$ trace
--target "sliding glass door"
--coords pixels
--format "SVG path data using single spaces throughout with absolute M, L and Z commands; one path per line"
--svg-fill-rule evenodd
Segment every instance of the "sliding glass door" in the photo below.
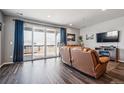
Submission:
M 60 31 L 58 29 L 56 32 L 56 55 L 59 56 L 59 50 L 60 38 Z
M 46 57 L 51 57 L 56 56 L 56 33 L 55 29 L 48 29 L 50 28 L 46 29 Z
M 33 35 L 32 32 L 33 31 L 32 26 L 28 25 L 29 26 L 24 27 L 24 50 L 23 59 L 26 60 L 32 60 L 33 54 L 32 56 L 33 52 L 32 39 L 33 39 L 32 36 Z
M 30 60 L 38 59 L 43 58 L 47 58 L 59 56 L 59 47 L 57 45 L 60 41 L 60 35 L 59 30 L 58 28 L 50 27 L 43 26 L 39 25 L 30 25 L 32 26 L 25 24 L 24 31 L 24 59 L 25 61 Z
M 33 59 L 35 59 L 44 58 L 45 56 L 45 32 L 43 28 L 35 26 L 34 28 L 33 35 Z

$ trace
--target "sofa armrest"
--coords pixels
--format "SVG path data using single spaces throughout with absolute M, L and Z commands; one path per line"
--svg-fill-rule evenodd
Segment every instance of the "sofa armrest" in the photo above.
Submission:
M 97 64 L 97 65 L 95 68 L 96 73 L 102 66 L 101 64 Z
M 95 68 L 95 72 L 97 73 L 102 71 L 102 69 L 103 71 L 105 67 L 106 69 L 106 64 L 99 64 L 101 63 L 97 64 L 97 66 Z
M 108 57 L 102 56 L 104 57 L 99 57 L 100 64 L 101 63 L 106 63 L 110 60 L 109 57 Z

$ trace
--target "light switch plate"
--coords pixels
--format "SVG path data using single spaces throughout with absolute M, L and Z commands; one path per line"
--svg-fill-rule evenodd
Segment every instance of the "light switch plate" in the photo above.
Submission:
M 10 45 L 14 44 L 12 43 L 14 42 L 10 41 Z

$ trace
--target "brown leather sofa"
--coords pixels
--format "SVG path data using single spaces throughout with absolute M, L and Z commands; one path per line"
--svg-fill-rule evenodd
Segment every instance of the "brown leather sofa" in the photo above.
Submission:
M 60 49 L 60 54 L 63 62 L 67 64 L 68 65 L 72 66 L 78 70 L 93 77 L 98 78 L 105 73 L 107 64 L 109 60 L 109 58 L 107 57 L 99 57 L 96 51 L 89 48 L 74 47 L 66 46 Z
M 64 46 L 62 47 L 61 47 L 59 51 L 60 51 L 60 55 L 62 62 L 65 62 L 63 63 L 67 64 L 71 66 L 71 58 L 70 47 L 68 46 Z
M 75 47 L 79 48 L 77 49 L 82 48 L 80 46 L 68 45 L 69 46 L 64 46 L 60 48 L 60 55 L 62 62 L 70 66 L 72 66 L 71 53 L 71 49 Z

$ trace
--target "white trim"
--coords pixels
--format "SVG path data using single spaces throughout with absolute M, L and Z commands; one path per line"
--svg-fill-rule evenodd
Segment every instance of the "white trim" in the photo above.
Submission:
M 0 68 L 5 65 L 9 64 L 13 64 L 13 62 L 6 62 L 2 64 L 1 63 Z
M 117 60 L 120 62 L 124 62 L 123 60 Z

